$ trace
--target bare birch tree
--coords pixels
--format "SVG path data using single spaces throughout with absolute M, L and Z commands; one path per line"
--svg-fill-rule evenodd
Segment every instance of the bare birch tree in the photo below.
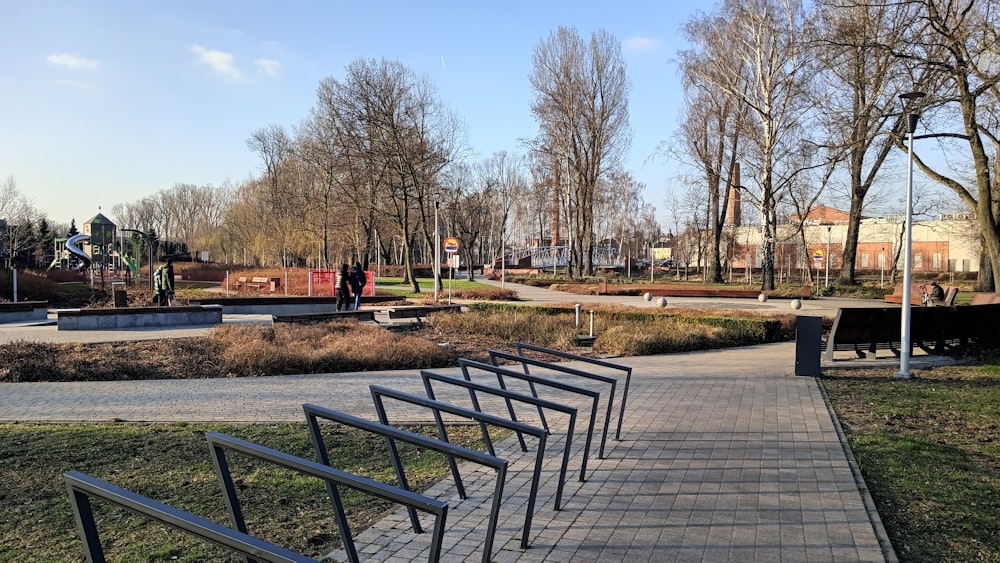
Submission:
M 698 26 L 688 27 L 698 52 L 707 52 L 710 46 L 722 41 L 730 57 L 701 57 L 706 65 L 693 78 L 707 87 L 716 88 L 746 106 L 748 118 L 743 135 L 745 160 L 744 177 L 751 176 L 757 185 L 755 192 L 746 191 L 758 207 L 761 222 L 762 290 L 772 290 L 775 284 L 775 251 L 778 203 L 794 175 L 783 167 L 783 159 L 798 149 L 804 115 L 809 111 L 806 94 L 812 75 L 812 58 L 806 49 L 809 22 L 799 0 L 726 0 L 715 17 L 704 17 Z

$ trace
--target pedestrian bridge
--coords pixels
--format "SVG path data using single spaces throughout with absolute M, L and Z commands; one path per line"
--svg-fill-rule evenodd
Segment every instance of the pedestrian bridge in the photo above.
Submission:
M 536 247 L 519 250 L 507 255 L 506 268 L 532 268 L 541 269 L 557 267 L 567 267 L 569 260 L 570 246 L 548 246 L 546 247 Z M 593 252 L 593 263 L 595 267 L 612 268 L 622 268 L 626 266 L 626 257 L 613 248 L 601 247 L 594 247 Z M 501 265 L 498 259 L 495 268 L 499 269 Z

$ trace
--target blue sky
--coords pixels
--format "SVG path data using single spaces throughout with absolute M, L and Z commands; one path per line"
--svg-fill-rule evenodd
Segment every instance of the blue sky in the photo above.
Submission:
M 712 3 L 554 1 L 306 2 L 208 1 L 36 1 L 0 0 L 0 135 L 0 180 L 12 175 L 21 191 L 54 222 L 85 221 L 99 209 L 138 199 L 179 182 L 202 184 L 238 183 L 259 172 L 259 158 L 248 150 L 246 140 L 255 129 L 275 123 L 292 129 L 309 113 L 319 81 L 328 76 L 343 77 L 344 68 L 358 57 L 395 59 L 430 79 L 442 100 L 466 123 L 470 148 L 481 158 L 500 150 L 521 151 L 521 140 L 535 136 L 538 128 L 529 111 L 532 94 L 528 80 L 534 47 L 560 25 L 575 26 L 583 37 L 602 27 L 621 40 L 633 89 L 630 109 L 634 138 L 627 166 L 647 186 L 646 201 L 661 207 L 674 166 L 662 157 L 650 162 L 658 143 L 673 136 L 682 94 L 673 60 L 684 45 L 678 30 L 694 14 L 712 9 Z

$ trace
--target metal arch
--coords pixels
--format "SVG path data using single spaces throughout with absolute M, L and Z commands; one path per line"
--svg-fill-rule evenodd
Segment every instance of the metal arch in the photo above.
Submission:
M 524 549 L 528 548 L 532 521 L 534 513 L 544 457 L 548 433 L 546 429 L 532 426 L 473 410 L 468 409 L 422 396 L 376 385 L 369 385 L 380 421 L 384 424 L 389 424 L 383 397 L 387 397 L 408 403 L 432 409 L 443 441 L 448 442 L 440 412 L 444 412 L 484 423 L 535 436 L 539 442 L 530 486 L 520 546 Z M 460 477 L 452 455 L 447 455 L 457 483 Z
M 586 468 L 593 437 L 598 412 L 599 392 L 589 389 L 501 367 L 460 357 L 459 363 L 463 376 L 467 381 L 471 381 L 470 368 L 495 374 L 501 389 L 507 390 L 503 378 L 508 377 L 523 380 L 533 384 L 538 384 L 586 396 L 592 400 L 591 413 L 588 425 L 579 480 L 582 482 L 586 481 Z
M 500 507 L 503 495 L 508 465 L 506 460 L 493 456 L 383 424 L 312 404 L 304 404 L 303 407 L 313 444 L 321 464 L 329 466 L 329 456 L 324 443 L 318 419 L 324 419 L 371 432 L 385 437 L 390 444 L 394 444 L 394 439 L 402 441 L 489 467 L 496 471 L 497 476 L 483 550 L 482 563 L 491 562 L 491 554 L 498 525 Z M 402 471 L 402 465 L 395 447 L 390 447 L 390 454 L 394 457 L 393 462 L 398 471 Z M 419 522 L 414 530 L 419 532 Z
M 91 563 L 106 563 L 90 501 L 90 497 L 96 497 L 138 514 L 246 556 L 279 563 L 294 563 L 315 562 L 316 560 L 227 527 L 201 517 L 156 501 L 91 476 L 75 471 L 64 473 L 63 478 L 68 490 L 71 506 L 81 538 L 84 544 L 86 559 Z
M 216 472 L 221 481 L 228 512 L 235 528 L 240 532 L 247 533 L 245 521 L 225 454 L 225 450 L 231 450 L 324 480 L 334 508 L 336 522 L 343 538 L 347 555 L 352 562 L 360 561 L 341 500 L 337 485 L 344 485 L 433 515 L 435 519 L 434 531 L 430 545 L 430 561 L 437 561 L 441 554 L 444 524 L 447 514 L 447 504 L 438 500 L 382 483 L 247 441 L 209 430 L 206 435 Z
M 612 409 L 617 383 L 617 378 L 598 375 L 559 364 L 525 357 L 494 350 L 489 351 L 491 363 L 499 365 L 496 359 L 500 358 L 521 363 L 525 374 L 529 373 L 529 365 L 535 366 L 603 383 L 610 384 L 609 399 L 603 427 L 598 457 L 603 460 L 608 431 L 613 410 Z M 532 393 L 536 392 L 532 386 Z
M 561 501 L 565 485 L 573 437 L 575 430 L 578 408 L 538 398 L 465 380 L 460 378 L 421 369 L 420 374 L 423 380 L 427 396 L 434 400 L 432 381 L 463 387 L 469 390 L 470 396 L 476 411 L 481 412 L 476 391 L 519 401 L 524 403 L 565 413 L 569 416 L 568 427 L 554 505 L 555 510 L 561 510 Z M 493 454 L 492 442 L 487 438 L 487 444 Z
M 611 369 L 620 370 L 625 372 L 625 382 L 622 391 L 622 395 L 620 408 L 615 437 L 616 441 L 620 440 L 620 436 L 623 422 L 630 385 L 631 378 L 633 367 L 625 365 L 594 358 L 579 355 L 525 343 L 516 343 L 516 349 L 519 356 L 524 356 L 523 351 L 528 350 L 550 355 L 562 358 L 591 364 Z

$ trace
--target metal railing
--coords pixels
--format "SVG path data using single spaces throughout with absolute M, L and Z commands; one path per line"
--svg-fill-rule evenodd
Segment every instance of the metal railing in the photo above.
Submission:
M 550 379 L 464 358 L 460 358 L 459 363 L 464 379 L 472 382 L 470 368 L 494 374 L 501 389 L 507 389 L 504 377 L 508 377 L 525 381 L 531 385 L 533 393 L 535 393 L 534 384 L 541 385 L 585 396 L 592 400 L 591 411 L 588 424 L 584 448 L 581 471 L 581 481 L 586 481 L 586 467 L 592 442 L 598 411 L 600 392 Z M 508 400 L 507 405 L 512 417 L 515 416 L 512 403 Z
M 500 506 L 502 500 L 508 464 L 506 460 L 401 429 L 379 422 L 375 422 L 338 411 L 304 403 L 303 408 L 314 447 L 321 463 L 330 466 L 329 455 L 322 436 L 319 420 L 324 419 L 377 434 L 386 438 L 391 460 L 401 487 L 409 491 L 409 487 L 396 442 L 398 440 L 471 462 L 480 464 L 495 470 L 497 475 L 484 543 L 482 561 L 485 563 L 491 560 L 492 549 L 498 524 Z M 415 532 L 420 533 L 422 529 L 414 509 L 408 508 L 412 525 Z
M 407 506 L 410 510 L 419 510 L 434 516 L 434 522 L 428 561 L 433 562 L 440 558 L 444 531 L 448 508 L 447 503 L 347 472 L 217 432 L 209 431 L 206 435 L 216 473 L 221 482 L 227 509 L 233 525 L 239 532 L 248 533 L 246 523 L 225 452 L 229 450 L 324 480 L 334 509 L 336 523 L 340 531 L 349 560 L 356 563 L 360 561 L 337 485 L 345 486 Z
M 524 528 L 521 538 L 521 549 L 528 548 L 531 527 L 544 458 L 548 433 L 545 429 L 510 420 L 410 393 L 375 385 L 369 385 L 379 419 L 384 424 L 390 424 L 385 406 L 384 397 L 431 409 L 434 415 L 438 430 L 442 440 L 450 443 L 440 413 L 443 412 L 476 421 L 482 424 L 489 424 L 510 430 L 531 435 L 538 439 L 538 447 L 531 479 L 524 523 Z M 460 482 L 460 477 L 454 456 L 448 454 L 447 458 L 456 483 Z M 484 435 L 489 435 L 487 430 Z
M 566 480 L 573 436 L 575 431 L 578 409 L 575 407 L 474 382 L 452 376 L 421 369 L 420 374 L 423 380 L 427 396 L 435 399 L 432 382 L 435 381 L 468 389 L 475 411 L 482 412 L 478 398 L 477 392 L 493 395 L 539 407 L 561 412 L 569 416 L 568 426 L 554 504 L 554 510 L 561 510 L 562 505 L 561 501 Z M 488 450 L 491 455 L 495 455 L 493 444 L 488 433 L 483 429 Z M 585 464 L 583 464 L 580 475 L 580 482 L 584 481 L 584 474 Z M 524 441 L 520 438 L 521 451 L 527 451 Z M 551 433 L 546 426 L 546 431 Z
M 610 384 L 610 391 L 599 449 L 598 458 L 604 459 L 606 442 L 613 410 L 614 399 L 617 383 L 617 378 L 599 375 L 556 363 L 533 359 L 518 355 L 494 350 L 489 350 L 491 362 L 495 365 L 499 365 L 498 358 L 521 363 L 525 374 L 530 374 L 529 366 L 534 366 L 598 382 Z M 532 394 L 536 394 L 536 389 L 531 385 Z M 543 416 L 540 410 L 538 415 Z
M 76 471 L 68 471 L 63 477 L 68 489 L 71 506 L 80 536 L 84 545 L 85 555 L 89 563 L 106 563 L 105 556 L 89 498 L 96 497 L 128 510 L 250 558 L 278 563 L 312 562 L 316 560 L 206 519 L 148 498 L 104 481 Z
M 515 345 L 519 356 L 524 356 L 524 351 L 528 350 L 553 356 L 566 359 L 590 364 L 610 369 L 622 371 L 625 373 L 625 382 L 622 389 L 622 395 L 615 436 L 615 440 L 620 440 L 621 431 L 629 392 L 632 372 L 632 367 L 608 361 L 569 353 L 526 343 L 519 342 Z

